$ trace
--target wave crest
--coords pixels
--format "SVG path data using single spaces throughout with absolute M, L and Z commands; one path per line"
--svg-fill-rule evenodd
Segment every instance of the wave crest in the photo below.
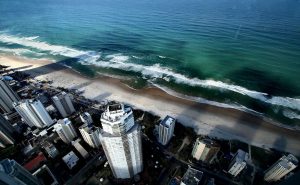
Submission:
M 106 68 L 110 68 L 121 69 L 127 71 L 131 71 L 139 73 L 144 77 L 152 79 L 159 78 L 164 79 L 173 80 L 177 83 L 184 84 L 191 86 L 198 86 L 206 88 L 212 88 L 224 91 L 224 90 L 242 94 L 269 104 L 287 107 L 296 110 L 300 110 L 300 99 L 286 97 L 274 96 L 270 96 L 266 93 L 250 90 L 244 87 L 232 84 L 225 83 L 221 81 L 216 81 L 211 79 L 207 79 L 203 80 L 196 78 L 191 78 L 185 75 L 176 72 L 171 69 L 166 67 L 162 67 L 160 64 L 156 64 L 148 66 L 139 64 L 132 63 L 129 61 L 130 57 L 120 54 L 108 55 L 104 58 L 107 60 L 98 60 L 102 57 L 99 52 L 91 51 L 85 51 L 59 45 L 52 45 L 48 43 L 36 40 L 39 37 L 18 37 L 10 35 L 4 34 L 0 34 L 0 41 L 6 43 L 10 43 L 17 44 L 28 47 L 43 51 L 49 52 L 53 55 L 59 55 L 74 58 L 78 58 L 80 63 L 84 65 L 93 65 Z

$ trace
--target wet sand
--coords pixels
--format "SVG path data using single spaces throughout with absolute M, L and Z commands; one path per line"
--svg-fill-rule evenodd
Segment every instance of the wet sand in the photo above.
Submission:
M 268 148 L 274 148 L 279 150 L 293 153 L 300 156 L 300 131 L 284 128 L 278 123 L 269 119 L 258 116 L 245 112 L 230 108 L 224 108 L 211 105 L 194 102 L 186 99 L 176 97 L 168 94 L 159 88 L 151 87 L 137 90 L 130 88 L 118 79 L 109 77 L 99 77 L 91 79 L 80 74 L 64 66 L 45 60 L 32 60 L 20 58 L 12 56 L 0 56 L 0 64 L 5 65 L 12 66 L 12 68 L 21 68 L 20 70 L 28 73 L 40 80 L 49 80 L 53 81 L 53 86 L 59 87 L 84 89 L 84 96 L 91 99 L 102 100 L 104 99 L 113 100 L 126 103 L 134 107 L 148 111 L 163 117 L 167 115 L 173 116 L 186 126 L 192 127 L 200 134 L 226 139 L 236 139 L 258 146 Z

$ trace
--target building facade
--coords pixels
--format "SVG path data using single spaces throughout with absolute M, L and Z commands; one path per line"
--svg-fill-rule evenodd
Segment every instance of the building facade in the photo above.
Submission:
M 202 161 L 202 162 L 210 164 L 215 158 L 220 149 L 220 146 L 212 140 L 208 139 L 205 139 L 201 140 L 198 138 L 197 138 L 192 151 L 192 156 L 194 159 Z
M 173 135 L 174 131 L 175 123 L 175 119 L 169 116 L 166 116 L 160 123 L 158 129 L 159 129 L 158 134 L 159 132 L 159 143 L 161 143 L 163 145 L 167 145 L 171 139 Z
M 54 125 L 54 129 L 62 140 L 66 143 L 68 144 L 77 137 L 77 134 L 71 122 L 68 118 L 66 118 L 58 120 L 56 124 Z
M 249 154 L 245 152 L 244 151 L 239 149 L 236 153 L 231 162 L 229 166 L 229 168 L 228 173 L 235 177 L 246 167 L 247 163 L 247 162 L 249 159 Z
M 298 159 L 294 156 L 291 154 L 287 155 L 289 156 L 284 156 L 282 157 L 274 164 L 268 169 L 266 171 L 264 176 L 264 180 L 270 182 L 274 182 L 279 180 L 296 168 L 298 164 Z
M 29 172 L 15 161 L 13 160 L 5 159 L 1 161 L 0 162 L 0 184 L 9 185 L 40 185 L 38 179 Z
M 53 124 L 53 121 L 49 114 L 43 105 L 39 100 L 29 100 L 25 99 L 27 100 L 23 100 L 14 103 L 14 106 L 16 110 L 26 123 L 26 124 L 30 126 L 30 127 L 35 126 L 39 128 L 43 128 L 49 126 Z
M 132 109 L 121 104 L 116 104 L 112 105 L 108 105 L 106 110 L 101 116 L 101 121 L 103 129 L 101 130 L 100 139 L 103 148 L 115 178 L 122 179 L 126 179 L 131 178 L 139 173 L 143 170 L 142 152 L 141 130 L 139 125 L 135 123 L 133 115 Z
M 14 134 L 15 130 L 11 124 L 0 114 L 0 147 L 5 147 L 6 145 L 10 145 L 14 144 L 15 140 L 14 139 Z
M 80 118 L 82 122 L 88 125 L 91 125 L 93 122 L 91 115 L 87 112 L 84 112 L 84 113 L 80 115 Z
M 203 176 L 203 172 L 190 167 L 190 165 L 188 169 L 185 173 L 181 181 L 180 185 L 199 185 L 201 180 Z
M 62 92 L 56 95 L 57 96 L 52 97 L 52 100 L 55 106 L 58 110 L 60 112 L 61 116 L 65 118 L 66 117 L 70 115 L 75 112 L 75 109 L 73 105 L 72 101 L 70 97 L 70 95 L 65 92 Z
M 96 127 L 91 124 L 86 124 L 86 123 L 79 127 L 79 130 L 85 142 L 89 144 L 90 146 L 94 148 L 98 148 L 101 144 L 99 135 L 100 133 L 100 128 L 98 127 Z
M 1 75 L 0 77 L 0 110 L 1 108 L 4 113 L 9 113 L 13 111 L 14 111 L 13 102 L 16 102 L 20 100 L 19 96 L 13 91 L 9 85 Z

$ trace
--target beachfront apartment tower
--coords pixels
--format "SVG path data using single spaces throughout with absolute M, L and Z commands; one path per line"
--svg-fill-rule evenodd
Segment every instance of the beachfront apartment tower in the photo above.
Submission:
M 23 100 L 14 103 L 14 106 L 16 110 L 26 123 L 26 124 L 30 126 L 30 127 L 35 126 L 39 128 L 43 128 L 49 126 L 53 124 L 53 121 L 49 114 L 43 105 L 39 100 L 29 100 L 25 99 L 27 100 Z
M 173 135 L 175 124 L 175 119 L 169 116 L 166 116 L 160 123 L 158 128 L 159 130 L 159 136 L 158 141 L 163 145 L 167 145 L 171 139 Z
M 126 107 L 122 104 L 117 103 L 108 105 L 106 110 L 101 116 L 101 121 L 103 129 L 101 130 L 100 139 L 103 148 L 115 178 L 120 179 L 126 179 L 131 178 L 139 173 L 143 170 L 142 149 L 141 130 L 139 125 L 135 123 L 132 110 L 130 107 Z
M 282 178 L 297 167 L 298 163 L 298 159 L 294 156 L 291 154 L 287 155 L 289 156 L 284 156 L 282 157 L 274 164 L 268 169 L 266 171 L 264 176 L 264 180 L 270 182 L 274 182 L 279 180 Z
M 62 140 L 63 142 L 68 144 L 71 143 L 72 140 L 77 137 L 77 134 L 73 126 L 71 121 L 67 118 L 62 119 L 58 120 L 56 124 L 54 125 L 54 129 Z
M 79 130 L 85 142 L 89 144 L 90 146 L 94 148 L 98 148 L 101 144 L 99 136 L 100 132 L 100 128 L 96 127 L 91 124 L 84 123 L 83 125 L 79 127 Z
M 247 163 L 247 162 L 249 159 L 249 154 L 245 152 L 244 151 L 239 149 L 236 153 L 231 162 L 229 166 L 229 168 L 228 173 L 235 177 L 246 167 Z
M 91 125 L 93 122 L 91 115 L 87 112 L 82 113 L 84 114 L 80 114 L 80 118 L 82 122 L 88 125 Z
M 9 185 L 40 185 L 40 184 L 37 178 L 29 172 L 23 167 L 15 161 L 13 160 L 5 159 L 1 161 L 0 162 L 0 184 Z
M 0 109 L 5 113 L 9 113 L 13 111 L 14 110 L 13 103 L 19 101 L 20 99 L 16 93 L 14 92 L 6 81 L 3 76 L 0 76 Z
M 217 154 L 220 149 L 220 146 L 212 140 L 210 139 L 206 139 L 200 140 L 198 137 L 196 141 L 194 144 L 194 146 L 192 152 L 192 157 L 197 160 L 199 160 L 205 163 L 209 163 L 208 164 L 212 163 L 215 158 Z
M 5 147 L 6 145 L 10 145 L 14 144 L 15 141 L 13 137 L 15 129 L 13 127 L 0 113 L 0 147 Z
M 52 100 L 55 106 L 58 110 L 62 117 L 66 118 L 68 116 L 75 112 L 75 109 L 73 105 L 72 101 L 70 97 L 70 95 L 65 92 L 62 92 L 58 94 L 57 95 L 52 97 Z

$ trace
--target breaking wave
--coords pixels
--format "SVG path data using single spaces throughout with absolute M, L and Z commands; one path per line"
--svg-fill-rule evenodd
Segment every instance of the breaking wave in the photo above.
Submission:
M 41 51 L 45 51 L 48 52 L 53 55 L 59 55 L 72 58 L 78 58 L 79 60 L 88 61 L 98 60 L 100 58 L 100 54 L 96 52 L 92 51 L 85 51 L 79 50 L 64 46 L 58 45 L 52 45 L 48 43 L 41 41 L 37 40 L 38 36 L 28 37 L 18 37 L 10 35 L 3 33 L 5 34 L 0 34 L 0 41 L 4 43 L 11 44 L 16 44 L 27 47 L 33 48 Z
M 136 72 L 142 74 L 143 77 L 147 77 L 148 80 L 159 78 L 163 79 L 172 80 L 179 84 L 183 84 L 191 86 L 197 86 L 205 88 L 210 88 L 217 89 L 221 91 L 230 91 L 250 97 L 260 101 L 274 105 L 286 107 L 297 110 L 300 110 L 300 99 L 287 97 L 273 96 L 266 93 L 247 89 L 247 88 L 240 86 L 210 79 L 203 80 L 196 78 L 191 78 L 183 74 L 178 73 L 169 68 L 161 66 L 160 64 L 156 64 L 148 66 L 139 64 L 131 63 L 130 60 L 131 57 L 120 54 L 107 55 L 100 61 L 101 55 L 99 52 L 91 51 L 85 51 L 76 49 L 69 47 L 58 45 L 54 45 L 41 41 L 37 40 L 39 37 L 19 37 L 6 34 L 0 34 L 0 42 L 11 44 L 18 44 L 27 47 L 36 49 L 42 51 L 46 51 L 53 55 L 59 55 L 73 58 L 77 58 L 80 63 L 84 65 L 93 65 L 105 68 L 110 68 L 121 69 L 127 71 L 131 71 Z

